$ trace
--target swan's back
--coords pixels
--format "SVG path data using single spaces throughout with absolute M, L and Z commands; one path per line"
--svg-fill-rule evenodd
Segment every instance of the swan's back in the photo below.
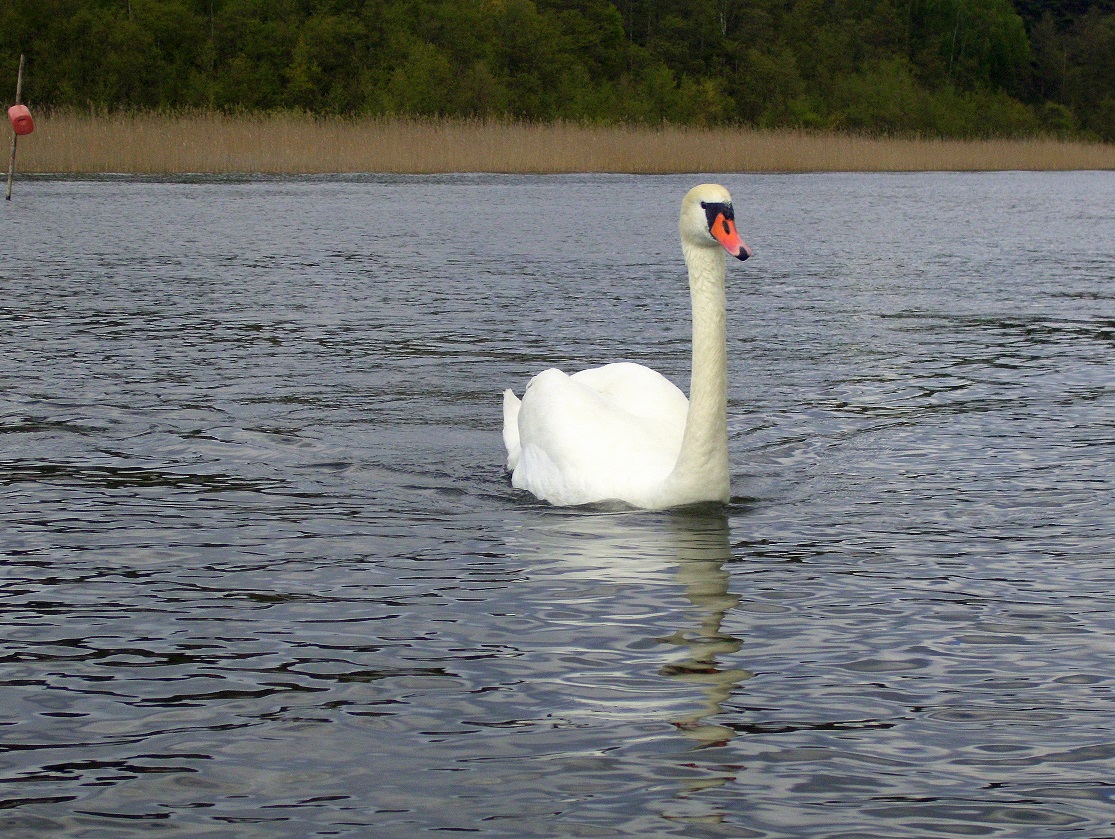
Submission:
M 617 499 L 638 506 L 652 506 L 647 488 L 659 488 L 675 466 L 684 433 L 688 402 L 683 392 L 659 374 L 639 364 L 619 363 L 582 371 L 570 376 L 552 368 L 532 378 L 521 402 L 511 394 L 504 397 L 504 436 L 513 485 L 557 505 L 572 505 Z
M 622 362 L 584 370 L 573 374 L 570 378 L 591 388 L 613 404 L 638 417 L 657 422 L 680 418 L 682 432 L 688 404 L 685 394 L 675 385 L 656 371 L 636 363 Z

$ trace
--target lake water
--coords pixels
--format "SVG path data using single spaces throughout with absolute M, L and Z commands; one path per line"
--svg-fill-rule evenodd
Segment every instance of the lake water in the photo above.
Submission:
M 22 178 L 0 213 L 0 835 L 24 837 L 407 837 L 441 830 L 493 837 L 1115 837 L 1115 173 L 723 176 L 754 259 L 729 265 L 730 442 L 734 499 L 726 508 L 680 513 L 552 509 L 513 489 L 503 469 L 499 391 L 550 365 L 570 370 L 623 358 L 654 366 L 687 388 L 689 306 L 676 232 L 677 205 L 696 177 L 492 176 L 154 180 Z

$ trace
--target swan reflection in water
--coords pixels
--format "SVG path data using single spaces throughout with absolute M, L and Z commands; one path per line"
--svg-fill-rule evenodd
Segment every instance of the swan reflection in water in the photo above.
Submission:
M 702 745 L 721 745 L 735 735 L 730 727 L 706 723 L 706 718 L 722 713 L 722 706 L 738 685 L 753 675 L 747 670 L 720 666 L 717 656 L 735 654 L 741 647 L 741 642 L 723 631 L 722 625 L 726 614 L 740 602 L 740 597 L 729 592 L 730 576 L 724 565 L 730 558 L 728 521 L 722 516 L 694 518 L 677 516 L 671 522 L 676 530 L 678 564 L 676 574 L 696 612 L 698 624 L 688 631 L 681 630 L 662 640 L 685 649 L 685 657 L 680 661 L 664 666 L 660 672 L 675 679 L 701 687 L 706 696 L 704 706 L 693 713 L 675 721 L 675 725 Z
M 722 745 L 734 736 L 733 729 L 707 721 L 722 712 L 722 705 L 739 685 L 753 674 L 745 670 L 721 665 L 719 657 L 737 653 L 742 642 L 723 631 L 724 618 L 741 600 L 729 591 L 730 576 L 724 565 L 731 559 L 728 520 L 722 513 L 687 512 L 550 514 L 520 532 L 521 548 L 529 563 L 552 561 L 555 575 L 569 582 L 590 583 L 592 596 L 586 595 L 579 605 L 597 610 L 586 619 L 624 635 L 612 641 L 629 648 L 646 648 L 645 640 L 675 648 L 677 657 L 658 666 L 657 673 L 674 683 L 695 687 L 698 691 L 686 691 L 685 705 L 691 705 L 693 692 L 701 696 L 697 708 L 667 711 L 667 719 L 700 747 Z M 603 605 L 595 596 L 609 586 L 616 587 L 634 608 L 642 607 L 652 620 L 674 625 L 688 621 L 687 625 L 663 636 L 657 625 L 651 638 L 639 638 L 637 625 L 629 633 L 630 615 L 599 614 Z M 675 612 L 658 607 L 681 593 L 692 608 Z M 638 713 L 658 715 L 660 708 L 641 700 L 623 706 Z M 674 692 L 664 689 L 658 699 Z

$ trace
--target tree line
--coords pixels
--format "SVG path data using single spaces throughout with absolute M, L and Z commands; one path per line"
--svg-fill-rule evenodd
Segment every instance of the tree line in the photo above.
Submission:
M 1046 133 L 1115 141 L 1115 0 L 6 0 L 0 7 L 0 78 L 14 74 L 20 52 L 28 55 L 23 99 L 33 106 L 101 111 L 199 108 L 238 111 L 295 109 L 324 114 L 433 116 L 711 125 L 734 124 L 967 137 Z

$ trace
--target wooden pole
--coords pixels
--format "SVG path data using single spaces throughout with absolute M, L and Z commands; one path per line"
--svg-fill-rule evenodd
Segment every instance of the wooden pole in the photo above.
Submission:
M 10 201 L 11 197 L 15 166 L 17 143 L 17 136 L 13 128 L 7 184 L 6 200 Z M 24 65 L 24 55 L 21 53 L 17 77 L 17 82 L 15 104 L 20 104 L 23 69 Z

